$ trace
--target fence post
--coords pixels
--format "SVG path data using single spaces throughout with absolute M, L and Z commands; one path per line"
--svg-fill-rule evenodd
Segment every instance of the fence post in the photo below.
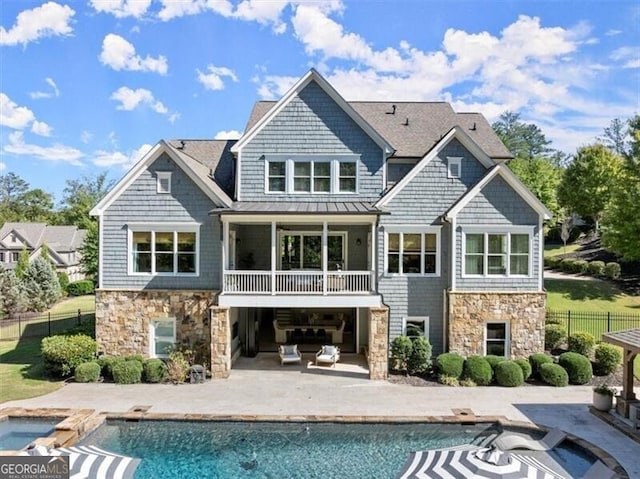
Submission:
M 611 314 L 608 310 L 607 315 L 607 332 L 609 332 L 611 331 L 610 322 L 610 314 Z
M 570 337 L 571 335 L 571 310 L 569 310 L 568 313 L 567 330 L 567 336 Z
M 77 324 L 80 325 L 81 323 L 81 311 L 82 310 L 78 309 L 77 318 Z
M 51 313 L 50 311 L 46 314 L 48 314 L 48 336 L 51 336 Z

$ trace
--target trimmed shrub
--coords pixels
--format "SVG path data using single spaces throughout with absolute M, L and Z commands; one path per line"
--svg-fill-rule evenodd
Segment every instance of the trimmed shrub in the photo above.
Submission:
M 568 385 L 569 380 L 567 372 L 563 367 L 557 364 L 553 363 L 545 363 L 540 366 L 539 371 L 540 377 L 545 383 L 555 387 L 564 387 Z
M 412 343 L 412 351 L 407 366 L 410 374 L 417 374 L 422 373 L 430 369 L 431 365 L 431 360 L 432 348 L 429 342 L 423 337 L 417 337 L 411 341 Z
M 124 357 L 125 360 L 130 361 L 135 361 L 139 362 L 142 367 L 147 359 L 142 355 L 140 354 L 132 354 Z
M 555 349 L 561 345 L 566 341 L 567 337 L 567 333 L 566 329 L 563 325 L 557 324 L 545 324 L 545 349 L 551 350 Z
M 103 355 L 98 358 L 98 363 L 101 367 L 101 373 L 104 378 L 108 380 L 113 380 L 113 376 L 112 369 L 114 363 L 124 361 L 124 357 L 117 356 Z
M 68 284 L 67 291 L 70 296 L 77 296 L 93 294 L 95 292 L 94 283 L 90 280 L 82 280 L 74 282 Z
M 580 274 L 584 274 L 588 272 L 589 263 L 587 261 L 583 260 L 576 260 L 573 265 L 574 271 L 575 273 Z
M 64 272 L 61 272 L 57 273 L 58 280 L 62 294 L 66 296 L 69 283 L 69 278 L 67 273 L 63 271 Z
M 556 324 L 561 325 L 563 324 L 562 320 L 559 319 L 554 317 L 546 317 L 545 320 L 545 325 Z
M 621 273 L 621 269 L 620 265 L 616 262 L 610 262 L 605 264 L 605 271 L 604 273 L 607 278 L 613 279 L 617 279 L 619 278 Z
M 411 339 L 406 336 L 398 336 L 391 342 L 391 355 L 390 360 L 392 369 L 402 371 L 408 371 L 407 366 L 413 350 L 413 345 Z
M 571 258 L 564 258 L 566 259 L 562 259 L 560 263 L 560 267 L 561 271 L 568 273 L 572 273 L 576 270 L 574 264 L 576 260 Z
M 167 379 L 175 384 L 184 383 L 187 377 L 190 365 L 183 352 L 175 350 L 169 354 L 169 358 L 167 362 Z
M 75 381 L 80 383 L 97 382 L 100 377 L 101 367 L 96 361 L 92 361 L 79 364 L 75 369 Z
M 567 372 L 569 380 L 569 383 L 579 385 L 585 384 L 589 382 L 593 375 L 592 365 L 589 359 L 582 355 L 574 352 L 567 352 L 559 355 L 559 365 L 563 367 Z
M 42 339 L 41 350 L 43 357 L 45 370 L 49 375 L 63 377 L 70 376 L 74 370 L 79 364 L 93 360 L 95 358 L 97 350 L 97 344 L 95 340 L 88 336 L 80 334 L 71 336 L 57 335 Z
M 482 356 L 473 355 L 468 357 L 464 362 L 463 371 L 463 377 L 472 380 L 476 385 L 483 386 L 489 385 L 491 383 L 493 376 L 493 371 L 489 362 Z
M 593 335 L 587 332 L 581 331 L 577 331 L 569 336 L 568 341 L 568 347 L 569 351 L 578 353 L 584 356 L 589 357 L 593 350 L 595 343 L 595 339 Z
M 143 369 L 142 365 L 136 360 L 123 360 L 121 361 L 117 361 L 112 364 L 112 371 L 114 382 L 118 384 L 133 384 L 141 382 Z
M 497 383 L 501 386 L 508 387 L 516 387 L 521 386 L 524 382 L 524 377 L 522 367 L 514 361 L 508 360 L 504 360 L 496 365 L 495 374 Z
M 493 355 L 487 355 L 483 357 L 488 361 L 492 368 L 492 370 L 495 370 L 495 366 L 500 362 L 505 360 L 505 357 L 501 356 Z
M 521 359 L 523 358 L 515 360 L 515 363 L 519 365 L 522 370 L 523 376 L 523 380 L 526 381 L 531 376 L 532 372 L 532 367 L 530 363 L 527 359 Z
M 152 383 L 159 383 L 163 381 L 166 376 L 166 372 L 167 368 L 165 364 L 161 359 L 156 358 L 152 358 L 146 360 L 143 367 L 143 375 L 145 382 Z
M 545 353 L 535 353 L 529 356 L 529 361 L 531 365 L 532 371 L 533 376 L 538 379 L 542 379 L 540 373 L 540 367 L 544 364 L 553 363 L 553 359 Z
M 603 376 L 615 372 L 622 361 L 622 353 L 620 349 L 613 345 L 605 343 L 601 343 L 596 346 L 594 355 L 595 359 L 594 370 L 594 374 Z
M 593 261 L 589 263 L 588 268 L 588 272 L 590 275 L 597 276 L 604 276 L 605 272 L 605 263 L 602 261 Z
M 436 357 L 436 369 L 440 375 L 452 377 L 458 379 L 462 376 L 464 364 L 464 358 L 460 355 L 456 353 L 443 353 Z

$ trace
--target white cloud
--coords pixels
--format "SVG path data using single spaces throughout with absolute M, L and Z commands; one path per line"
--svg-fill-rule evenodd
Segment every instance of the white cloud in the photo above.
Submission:
M 0 25 L 0 45 L 7 45 L 11 46 L 19 44 L 25 45 L 30 42 L 43 38 L 53 36 L 64 36 L 71 35 L 73 30 L 70 24 L 75 13 L 73 9 L 66 5 L 60 5 L 51 1 L 40 6 L 30 10 L 25 10 L 19 13 L 13 26 L 8 31 Z
M 46 92 L 38 91 L 29 93 L 32 99 L 39 99 L 56 97 L 60 97 L 60 92 L 54 80 L 50 78 L 45 78 L 45 82 L 50 86 L 51 90 L 50 92 Z
M 111 14 L 118 18 L 131 17 L 140 18 L 144 16 L 151 4 L 151 0 L 90 0 L 91 6 L 97 11 Z
M 232 81 L 237 82 L 238 78 L 232 70 L 226 67 L 217 67 L 213 65 L 209 65 L 207 68 L 208 73 L 204 73 L 197 69 L 197 80 L 204 85 L 207 90 L 220 90 L 224 89 L 224 84 L 223 77 L 229 77 Z
M 135 47 L 129 42 L 120 36 L 113 34 L 109 34 L 104 37 L 102 47 L 102 51 L 99 57 L 100 61 L 105 65 L 109 66 L 115 70 L 142 71 L 154 72 L 163 75 L 167 73 L 168 68 L 167 59 L 162 55 L 156 58 L 148 56 L 144 58 L 136 54 Z
M 214 137 L 214 139 L 219 140 L 233 140 L 238 139 L 242 136 L 242 132 L 235 130 L 230 130 L 226 131 L 219 131 Z
M 175 113 L 170 114 L 168 120 L 171 124 L 174 124 L 181 116 L 181 114 L 177 112 L 173 112 Z
M 87 144 L 93 139 L 93 134 L 88 131 L 84 130 L 81 134 L 80 140 L 81 138 L 82 143 Z
M 195 15 L 208 10 L 215 12 L 225 17 L 231 16 L 233 9 L 233 5 L 227 0 L 160 0 L 163 7 L 158 16 L 161 20 L 166 21 L 176 18 L 189 15 Z
M 0 172 L 1 172 L 6 169 L 6 164 L 0 161 Z
M 115 166 L 121 166 L 125 171 L 136 163 L 146 154 L 147 154 L 152 147 L 150 144 L 145 144 L 135 150 L 125 153 L 117 151 L 110 152 L 102 150 L 97 151 L 93 154 L 94 158 L 91 160 L 94 165 L 101 167 L 107 168 Z
M 610 29 L 604 34 L 607 36 L 615 36 L 620 34 L 624 32 L 623 31 L 618 29 Z
M 614 61 L 621 62 L 623 68 L 640 68 L 640 55 L 637 48 L 625 46 L 626 47 L 621 47 L 615 50 L 610 54 L 610 58 Z
M 266 25 L 273 24 L 273 31 L 278 34 L 283 34 L 286 30 L 286 24 L 281 18 L 282 13 L 285 8 L 290 2 L 287 0 L 272 0 L 268 1 L 260 0 L 244 0 L 237 5 L 236 10 L 233 15 L 236 18 L 247 21 L 255 21 L 262 25 Z
M 26 107 L 19 106 L 15 103 L 4 93 L 0 93 L 0 125 L 6 126 L 15 129 L 24 129 L 34 121 L 35 121 L 35 116 L 31 110 Z
M 156 112 L 162 114 L 167 114 L 168 110 L 162 103 L 154 98 L 153 94 L 149 90 L 140 88 L 140 89 L 133 90 L 127 87 L 121 87 L 111 95 L 110 99 L 120 102 L 116 109 L 120 110 L 131 111 L 137 108 L 137 107 L 146 105 Z
M 48 125 L 46 123 L 35 120 L 32 124 L 31 129 L 32 133 L 36 134 L 37 135 L 47 137 L 51 136 L 52 128 Z
M 16 131 L 8 135 L 8 143 L 3 146 L 3 151 L 11 154 L 28 156 L 47 161 L 68 163 L 74 166 L 81 166 L 80 158 L 84 156 L 81 151 L 71 147 L 59 144 L 55 144 L 50 146 L 44 147 L 38 145 L 25 143 L 22 132 Z

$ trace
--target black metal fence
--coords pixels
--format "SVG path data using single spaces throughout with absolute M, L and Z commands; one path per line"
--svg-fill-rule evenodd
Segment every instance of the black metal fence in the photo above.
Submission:
M 9 317 L 4 317 L 0 319 L 0 340 L 15 340 L 27 338 L 41 338 L 61 333 L 86 322 L 95 320 L 95 311 L 82 312 L 79 308 L 76 313 L 23 313 Z
M 640 328 L 640 314 L 613 312 L 583 311 L 557 310 L 546 309 L 546 320 L 556 320 L 566 328 L 568 335 L 578 331 L 584 331 L 594 335 L 595 339 L 599 342 L 601 334 L 609 332 L 629 329 Z

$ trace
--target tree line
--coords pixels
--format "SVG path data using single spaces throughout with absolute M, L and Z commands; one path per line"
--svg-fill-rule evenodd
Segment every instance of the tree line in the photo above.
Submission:
M 640 260 L 640 216 L 637 209 L 640 204 L 640 114 L 625 121 L 616 118 L 592 144 L 581 147 L 571 156 L 550 147 L 551 143 L 537 125 L 521 121 L 519 114 L 507 111 L 491 126 L 515 157 L 507 164 L 519 178 L 547 207 L 555 215 L 549 226 L 561 228 L 566 232 L 572 221 L 579 217 L 593 224 L 595 232 L 601 236 L 603 246 L 624 260 Z

